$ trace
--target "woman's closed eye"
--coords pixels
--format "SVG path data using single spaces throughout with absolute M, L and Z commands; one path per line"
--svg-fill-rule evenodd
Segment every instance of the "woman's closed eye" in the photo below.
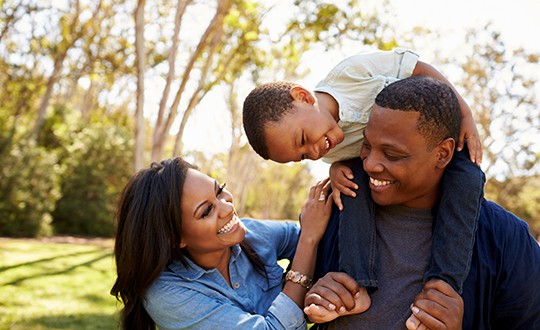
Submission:
M 203 219 L 209 215 L 212 211 L 214 207 L 214 204 L 210 203 L 209 204 L 202 214 L 201 217 Z M 224 183 L 220 185 L 216 191 L 216 197 L 218 197 L 224 190 L 226 186 L 226 183 Z
M 203 219 L 207 217 L 211 212 L 212 211 L 214 206 L 213 204 L 209 204 L 202 214 L 201 217 Z

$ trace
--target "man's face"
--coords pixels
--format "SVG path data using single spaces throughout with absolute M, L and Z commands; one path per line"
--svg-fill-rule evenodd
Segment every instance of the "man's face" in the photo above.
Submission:
M 370 177 L 370 187 L 373 200 L 380 205 L 400 205 L 413 208 L 432 208 L 438 196 L 438 186 L 446 164 L 441 162 L 441 156 L 446 150 L 441 150 L 441 144 L 428 152 L 426 139 L 415 130 L 419 112 L 399 111 L 383 108 L 375 105 L 368 124 L 364 133 L 365 139 L 360 153 L 364 168 Z
M 284 116 L 279 122 L 268 124 L 265 128 L 265 138 L 267 145 L 270 159 L 279 163 L 286 163 L 292 161 L 296 162 L 306 159 L 316 160 L 322 158 L 327 152 L 338 144 L 342 142 L 344 137 L 343 132 L 333 117 L 328 112 L 320 111 L 316 104 L 312 104 L 305 102 L 293 101 L 294 109 Z

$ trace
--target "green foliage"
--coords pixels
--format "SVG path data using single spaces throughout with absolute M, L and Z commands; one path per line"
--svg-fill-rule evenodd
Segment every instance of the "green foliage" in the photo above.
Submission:
M 63 164 L 64 168 L 62 186 L 62 195 L 53 214 L 53 224 L 55 232 L 61 234 L 71 234 L 91 236 L 112 236 L 114 232 L 114 212 L 117 199 L 122 188 L 127 182 L 132 172 L 131 160 L 132 148 L 131 134 L 125 127 L 102 123 L 95 123 L 83 129 L 74 136 L 73 144 L 68 148 L 68 155 Z
M 15 140 L 14 135 L 4 134 L 0 137 L 1 143 L 5 147 L 0 154 L 0 235 L 4 236 L 25 237 L 31 237 L 50 234 L 51 212 L 54 208 L 55 203 L 59 196 L 59 183 L 58 168 L 55 155 L 50 153 L 26 139 Z
M 267 162 L 261 164 L 254 179 L 248 187 L 247 199 L 243 216 L 248 216 L 263 219 L 284 219 L 297 220 L 301 208 L 308 195 L 310 185 L 314 183 L 314 179 L 305 164 L 288 164 L 286 165 Z

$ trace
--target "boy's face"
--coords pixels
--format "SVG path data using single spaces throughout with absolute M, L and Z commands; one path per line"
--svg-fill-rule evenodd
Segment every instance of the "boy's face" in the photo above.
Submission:
M 297 101 L 293 101 L 294 108 L 278 122 L 268 124 L 265 128 L 265 138 L 269 153 L 269 158 L 274 161 L 279 163 L 296 162 L 306 159 L 316 160 L 322 158 L 331 149 L 343 141 L 344 137 L 343 132 L 335 120 L 329 112 L 322 111 L 318 108 L 316 103 Z
M 432 208 L 438 196 L 439 185 L 445 166 L 451 157 L 454 144 L 452 139 L 446 140 L 429 151 L 425 138 L 417 131 L 416 124 L 420 113 L 409 111 L 399 111 L 383 108 L 375 105 L 364 133 L 365 138 L 360 153 L 364 168 L 370 178 L 370 187 L 373 200 L 380 205 L 400 205 L 413 208 Z

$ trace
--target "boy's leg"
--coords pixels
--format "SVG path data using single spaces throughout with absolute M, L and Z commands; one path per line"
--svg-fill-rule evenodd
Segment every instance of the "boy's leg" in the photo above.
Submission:
M 353 180 L 359 187 L 354 198 L 342 195 L 343 209 L 340 215 L 339 228 L 339 264 L 340 270 L 347 273 L 357 280 L 360 286 L 369 287 L 378 287 L 378 281 L 377 254 L 375 242 L 376 232 L 374 220 L 374 206 L 370 197 L 369 178 L 363 167 L 362 162 L 359 158 L 352 167 L 354 178 Z
M 334 204 L 333 205 L 329 221 L 324 234 L 319 243 L 313 280 L 316 281 L 325 275 L 329 272 L 336 272 L 340 270 L 339 263 L 339 238 L 338 234 L 340 217 L 340 212 L 338 207 Z
M 462 286 L 469 272 L 479 213 L 480 206 L 483 196 L 485 176 L 481 169 L 470 160 L 467 146 L 465 145 L 462 151 L 455 153 L 452 160 L 446 169 L 443 178 L 441 195 L 436 210 L 432 240 L 432 258 L 430 267 L 423 280 L 427 281 L 435 278 L 439 278 L 449 283 L 460 295 L 462 292 Z

